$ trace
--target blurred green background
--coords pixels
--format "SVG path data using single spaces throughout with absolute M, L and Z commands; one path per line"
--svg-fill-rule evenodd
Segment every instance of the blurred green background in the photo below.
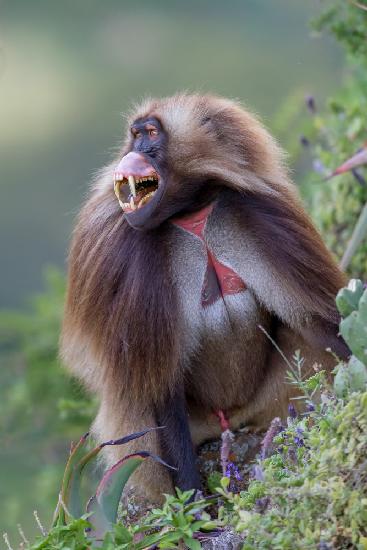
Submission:
M 0 320 L 0 503 L 0 532 L 6 530 L 16 539 L 16 524 L 20 522 L 30 538 L 36 530 L 32 512 L 36 508 L 45 523 L 49 522 L 69 441 L 87 429 L 94 404 L 61 371 L 55 355 L 63 297 L 65 261 L 73 221 L 93 173 L 107 161 L 122 132 L 123 120 L 121 113 L 135 101 L 147 95 L 167 95 L 181 89 L 207 91 L 241 99 L 260 115 L 291 154 L 290 161 L 299 182 L 308 162 L 299 155 L 297 121 L 306 115 L 303 97 L 312 92 L 321 104 L 341 82 L 344 64 L 340 49 L 332 39 L 310 32 L 309 21 L 319 10 L 319 1 L 297 2 L 290 0 L 169 1 L 89 0 L 10 0 L 0 2 L 0 305 L 3 311 Z M 48 264 L 60 269 L 49 269 L 46 282 L 43 274 Z

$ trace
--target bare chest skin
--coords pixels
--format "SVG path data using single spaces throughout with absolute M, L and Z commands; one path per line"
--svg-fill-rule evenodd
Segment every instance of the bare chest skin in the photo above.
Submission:
M 240 248 L 240 244 L 245 235 L 239 236 L 239 229 L 229 216 L 221 215 L 220 206 L 216 205 L 208 218 L 201 238 L 179 226 L 172 226 L 172 243 L 171 268 L 179 302 L 179 317 L 182 339 L 181 346 L 186 352 L 182 360 L 186 369 L 190 370 L 190 383 L 187 387 L 187 395 L 202 406 L 210 408 L 229 408 L 237 406 L 252 395 L 257 381 L 264 371 L 269 344 L 258 326 L 261 325 L 270 330 L 270 316 L 259 303 L 239 265 L 246 262 L 246 257 Z M 237 286 L 234 292 L 216 292 L 208 281 L 208 262 L 211 256 L 237 278 Z M 212 294 L 208 304 L 202 299 L 207 293 Z M 226 254 L 223 254 L 224 246 L 225 242 Z M 219 280 L 219 288 L 223 281 Z M 206 382 L 210 377 L 210 385 Z

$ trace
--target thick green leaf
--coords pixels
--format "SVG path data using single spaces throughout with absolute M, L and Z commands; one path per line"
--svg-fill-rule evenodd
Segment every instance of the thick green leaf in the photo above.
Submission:
M 357 311 L 353 311 L 350 315 L 341 321 L 340 326 L 340 331 L 343 337 L 349 346 L 354 355 L 366 365 L 367 360 L 367 356 L 366 352 L 367 348 L 367 326 Z
M 101 481 L 97 489 L 96 498 L 105 518 L 112 524 L 116 521 L 118 507 L 124 487 L 132 474 L 145 459 L 147 457 L 144 457 L 138 454 L 125 457 L 106 472 Z M 91 518 L 92 524 L 94 518 Z
M 356 357 L 352 356 L 349 361 L 348 367 L 349 377 L 349 383 L 351 391 L 365 391 L 367 383 L 367 367 L 360 361 Z
M 71 486 L 75 467 L 75 466 L 83 455 L 86 441 L 89 437 L 89 433 L 82 436 L 76 445 L 72 446 L 68 460 L 65 468 L 59 497 L 59 501 L 54 514 L 53 525 L 60 523 L 65 523 L 66 519 L 65 505 L 69 510 Z M 80 517 L 82 513 L 81 503 L 79 503 L 80 514 L 76 517 Z M 74 504 L 76 508 L 79 504 L 75 502 Z
M 346 288 L 342 288 L 338 293 L 336 299 L 336 303 L 339 311 L 343 317 L 347 317 L 349 315 L 354 311 L 358 309 L 358 304 L 361 297 L 363 293 L 363 286 L 362 281 L 356 279 L 352 279 Z
M 154 427 L 152 428 L 148 428 L 141 431 L 130 434 L 121 438 L 104 442 L 99 445 L 80 458 L 80 452 L 73 458 L 68 484 L 67 498 L 65 502 L 70 512 L 73 517 L 79 517 L 83 514 L 80 493 L 82 478 L 82 474 L 84 469 L 100 452 L 105 446 L 115 446 L 122 445 L 139 438 L 150 432 L 162 428 L 160 427 Z
M 94 527 L 92 534 L 95 538 L 101 540 L 107 530 L 111 528 L 112 524 L 116 522 L 118 507 L 124 487 L 132 474 L 141 463 L 149 457 L 156 461 L 169 468 L 173 468 L 157 456 L 146 451 L 142 451 L 124 457 L 108 470 L 107 470 L 99 484 L 95 496 L 90 499 L 87 508 L 87 512 L 92 512 L 91 523 Z
M 184 541 L 185 545 L 191 550 L 201 550 L 201 545 L 198 540 L 192 538 L 186 537 L 185 536 Z
M 86 508 L 88 513 L 90 513 L 90 522 L 92 526 L 90 532 L 90 536 L 94 538 L 97 541 L 101 542 L 104 538 L 106 534 L 111 528 L 111 523 L 107 519 L 102 510 L 98 502 L 96 495 L 95 495 L 88 501 Z

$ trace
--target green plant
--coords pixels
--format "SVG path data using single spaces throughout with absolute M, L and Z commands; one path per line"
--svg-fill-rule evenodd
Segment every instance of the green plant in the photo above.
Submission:
M 111 530 L 117 518 L 117 511 L 123 490 L 132 473 L 148 458 L 152 459 L 170 468 L 162 459 L 146 451 L 141 451 L 124 457 L 105 472 L 97 488 L 95 495 L 90 498 L 85 510 L 90 523 L 90 537 L 97 541 L 102 541 L 107 531 Z M 102 443 L 88 452 L 84 449 L 89 434 L 82 437 L 76 445 L 72 447 L 65 470 L 57 507 L 55 511 L 53 522 L 53 526 L 66 526 L 69 521 L 82 516 L 81 488 L 82 476 L 87 465 L 94 460 L 104 447 L 122 445 L 132 440 L 136 439 L 157 428 L 152 428 L 131 434 L 116 440 L 112 440 Z
M 238 531 L 244 534 L 244 550 L 267 549 L 278 549 L 301 550 L 323 548 L 334 549 L 353 548 L 363 550 L 367 549 L 367 481 L 365 463 L 367 448 L 367 391 L 349 393 L 346 400 L 336 399 L 332 388 L 324 386 L 321 396 L 321 403 L 306 415 L 290 420 L 274 438 L 275 453 L 269 457 L 258 461 L 254 470 L 254 477 L 246 491 L 236 494 L 228 491 L 226 479 L 222 481 L 220 491 L 225 501 L 222 516 Z
M 15 526 L 21 517 L 24 529 L 32 536 L 36 531 L 32 517 L 26 512 L 36 504 L 40 516 L 47 523 L 51 520 L 52 510 L 57 494 L 57 485 L 64 467 L 68 442 L 76 439 L 87 430 L 95 413 L 96 400 L 88 397 L 77 382 L 62 367 L 58 358 L 58 343 L 63 307 L 65 284 L 65 275 L 55 268 L 49 268 L 45 274 L 45 290 L 31 297 L 23 311 L 0 311 L 0 431 L 2 435 L 2 451 L 0 457 L 0 468 L 7 473 L 2 478 L 2 492 L 7 495 L 7 504 L 3 508 L 1 517 L 2 525 Z M 17 530 L 9 528 L 12 539 Z
M 342 397 L 349 392 L 354 391 L 363 391 L 367 384 L 367 290 L 365 290 L 361 281 L 357 280 L 351 280 L 347 288 L 340 289 L 336 299 L 337 307 L 344 318 L 340 324 L 340 331 L 345 340 L 353 353 L 347 364 L 341 364 L 336 373 L 334 384 L 335 392 L 338 397 Z
M 106 473 L 99 486 L 95 495 L 89 502 L 88 511 L 79 518 L 73 518 L 71 510 L 78 514 L 80 510 L 79 493 L 80 475 L 83 468 L 99 451 L 100 446 L 83 456 L 83 449 L 86 439 L 85 435 L 72 450 L 65 472 L 63 484 L 52 528 L 47 534 L 41 525 L 44 536 L 32 546 L 24 539 L 29 550 L 48 550 L 72 548 L 76 550 L 98 547 L 107 550 L 146 550 L 153 547 L 170 549 L 179 548 L 182 543 L 192 550 L 200 550 L 201 546 L 199 539 L 217 527 L 218 522 L 212 521 L 205 509 L 216 501 L 215 497 L 193 500 L 194 491 L 177 491 L 176 495 L 167 495 L 162 509 L 155 509 L 144 518 L 140 524 L 129 527 L 116 522 L 117 505 L 123 488 L 129 476 L 140 463 L 151 454 L 141 453 L 126 457 Z M 121 444 L 132 438 L 139 437 L 143 434 L 133 434 L 117 442 Z M 116 444 L 111 442 L 106 444 Z
M 339 293 L 337 299 L 337 304 L 340 310 L 340 303 L 342 300 L 341 314 L 346 315 L 342 312 L 347 312 L 347 315 L 340 324 L 340 331 L 345 340 L 348 344 L 355 357 L 367 366 L 367 290 L 361 293 L 361 281 L 356 281 L 352 280 L 347 289 L 342 289 Z M 359 300 L 357 304 L 354 308 L 350 305 L 351 311 L 345 307 L 348 297 L 351 302 Z
M 324 13 L 312 24 L 317 31 L 327 30 L 347 49 L 348 75 L 341 89 L 336 91 L 334 97 L 330 98 L 326 108 L 319 111 L 313 98 L 307 102 L 311 116 L 306 125 L 305 131 L 307 138 L 304 142 L 307 148 L 311 150 L 315 172 L 308 177 L 306 182 L 307 194 L 312 215 L 329 247 L 342 261 L 342 266 L 355 276 L 367 277 L 367 246 L 363 240 L 366 223 L 367 186 L 363 166 L 346 174 L 324 181 L 341 164 L 356 153 L 364 144 L 366 137 L 365 113 L 367 109 L 366 43 L 367 27 L 367 10 L 360 8 L 366 5 L 365 1 L 359 3 L 352 1 L 336 0 L 332 2 L 324 1 L 326 7 Z M 310 129 L 310 120 L 314 128 Z M 358 226 L 358 231 L 353 231 Z
M 159 548 L 179 548 L 181 543 L 183 543 L 192 550 L 200 550 L 201 546 L 199 540 L 200 534 L 211 531 L 217 527 L 217 522 L 211 520 L 210 515 L 204 510 L 217 499 L 213 498 L 199 499 L 193 501 L 194 491 L 181 491 L 176 488 L 176 495 L 165 495 L 165 503 L 161 509 L 154 509 L 147 517 L 142 526 L 135 529 L 135 533 L 141 533 L 149 531 L 155 531 L 154 535 L 149 535 L 142 540 L 138 550 L 142 549 L 154 544 Z

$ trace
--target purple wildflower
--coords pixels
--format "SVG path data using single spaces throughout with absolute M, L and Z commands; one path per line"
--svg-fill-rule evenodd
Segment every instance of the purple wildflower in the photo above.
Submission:
M 264 473 L 260 464 L 257 464 L 253 467 L 252 472 L 252 476 L 258 481 L 264 481 L 265 477 L 264 478 Z
M 300 447 L 304 446 L 304 442 L 303 435 L 304 431 L 301 427 L 297 427 L 296 430 L 296 434 L 298 434 L 294 437 L 294 441 L 297 446 Z
M 312 412 L 315 411 L 315 407 L 313 403 L 311 402 L 309 402 L 306 407 L 306 411 L 308 412 Z
M 288 407 L 288 411 L 289 417 L 293 419 L 297 418 L 297 412 L 293 404 L 289 404 Z
M 232 462 L 228 462 L 226 470 L 225 477 L 226 477 L 230 478 L 233 475 L 237 481 L 242 481 L 242 477 L 239 472 L 238 467 Z
M 272 421 L 268 430 L 266 433 L 261 445 L 261 458 L 266 458 L 270 453 L 274 437 L 282 430 L 282 426 L 280 418 L 276 416 Z

